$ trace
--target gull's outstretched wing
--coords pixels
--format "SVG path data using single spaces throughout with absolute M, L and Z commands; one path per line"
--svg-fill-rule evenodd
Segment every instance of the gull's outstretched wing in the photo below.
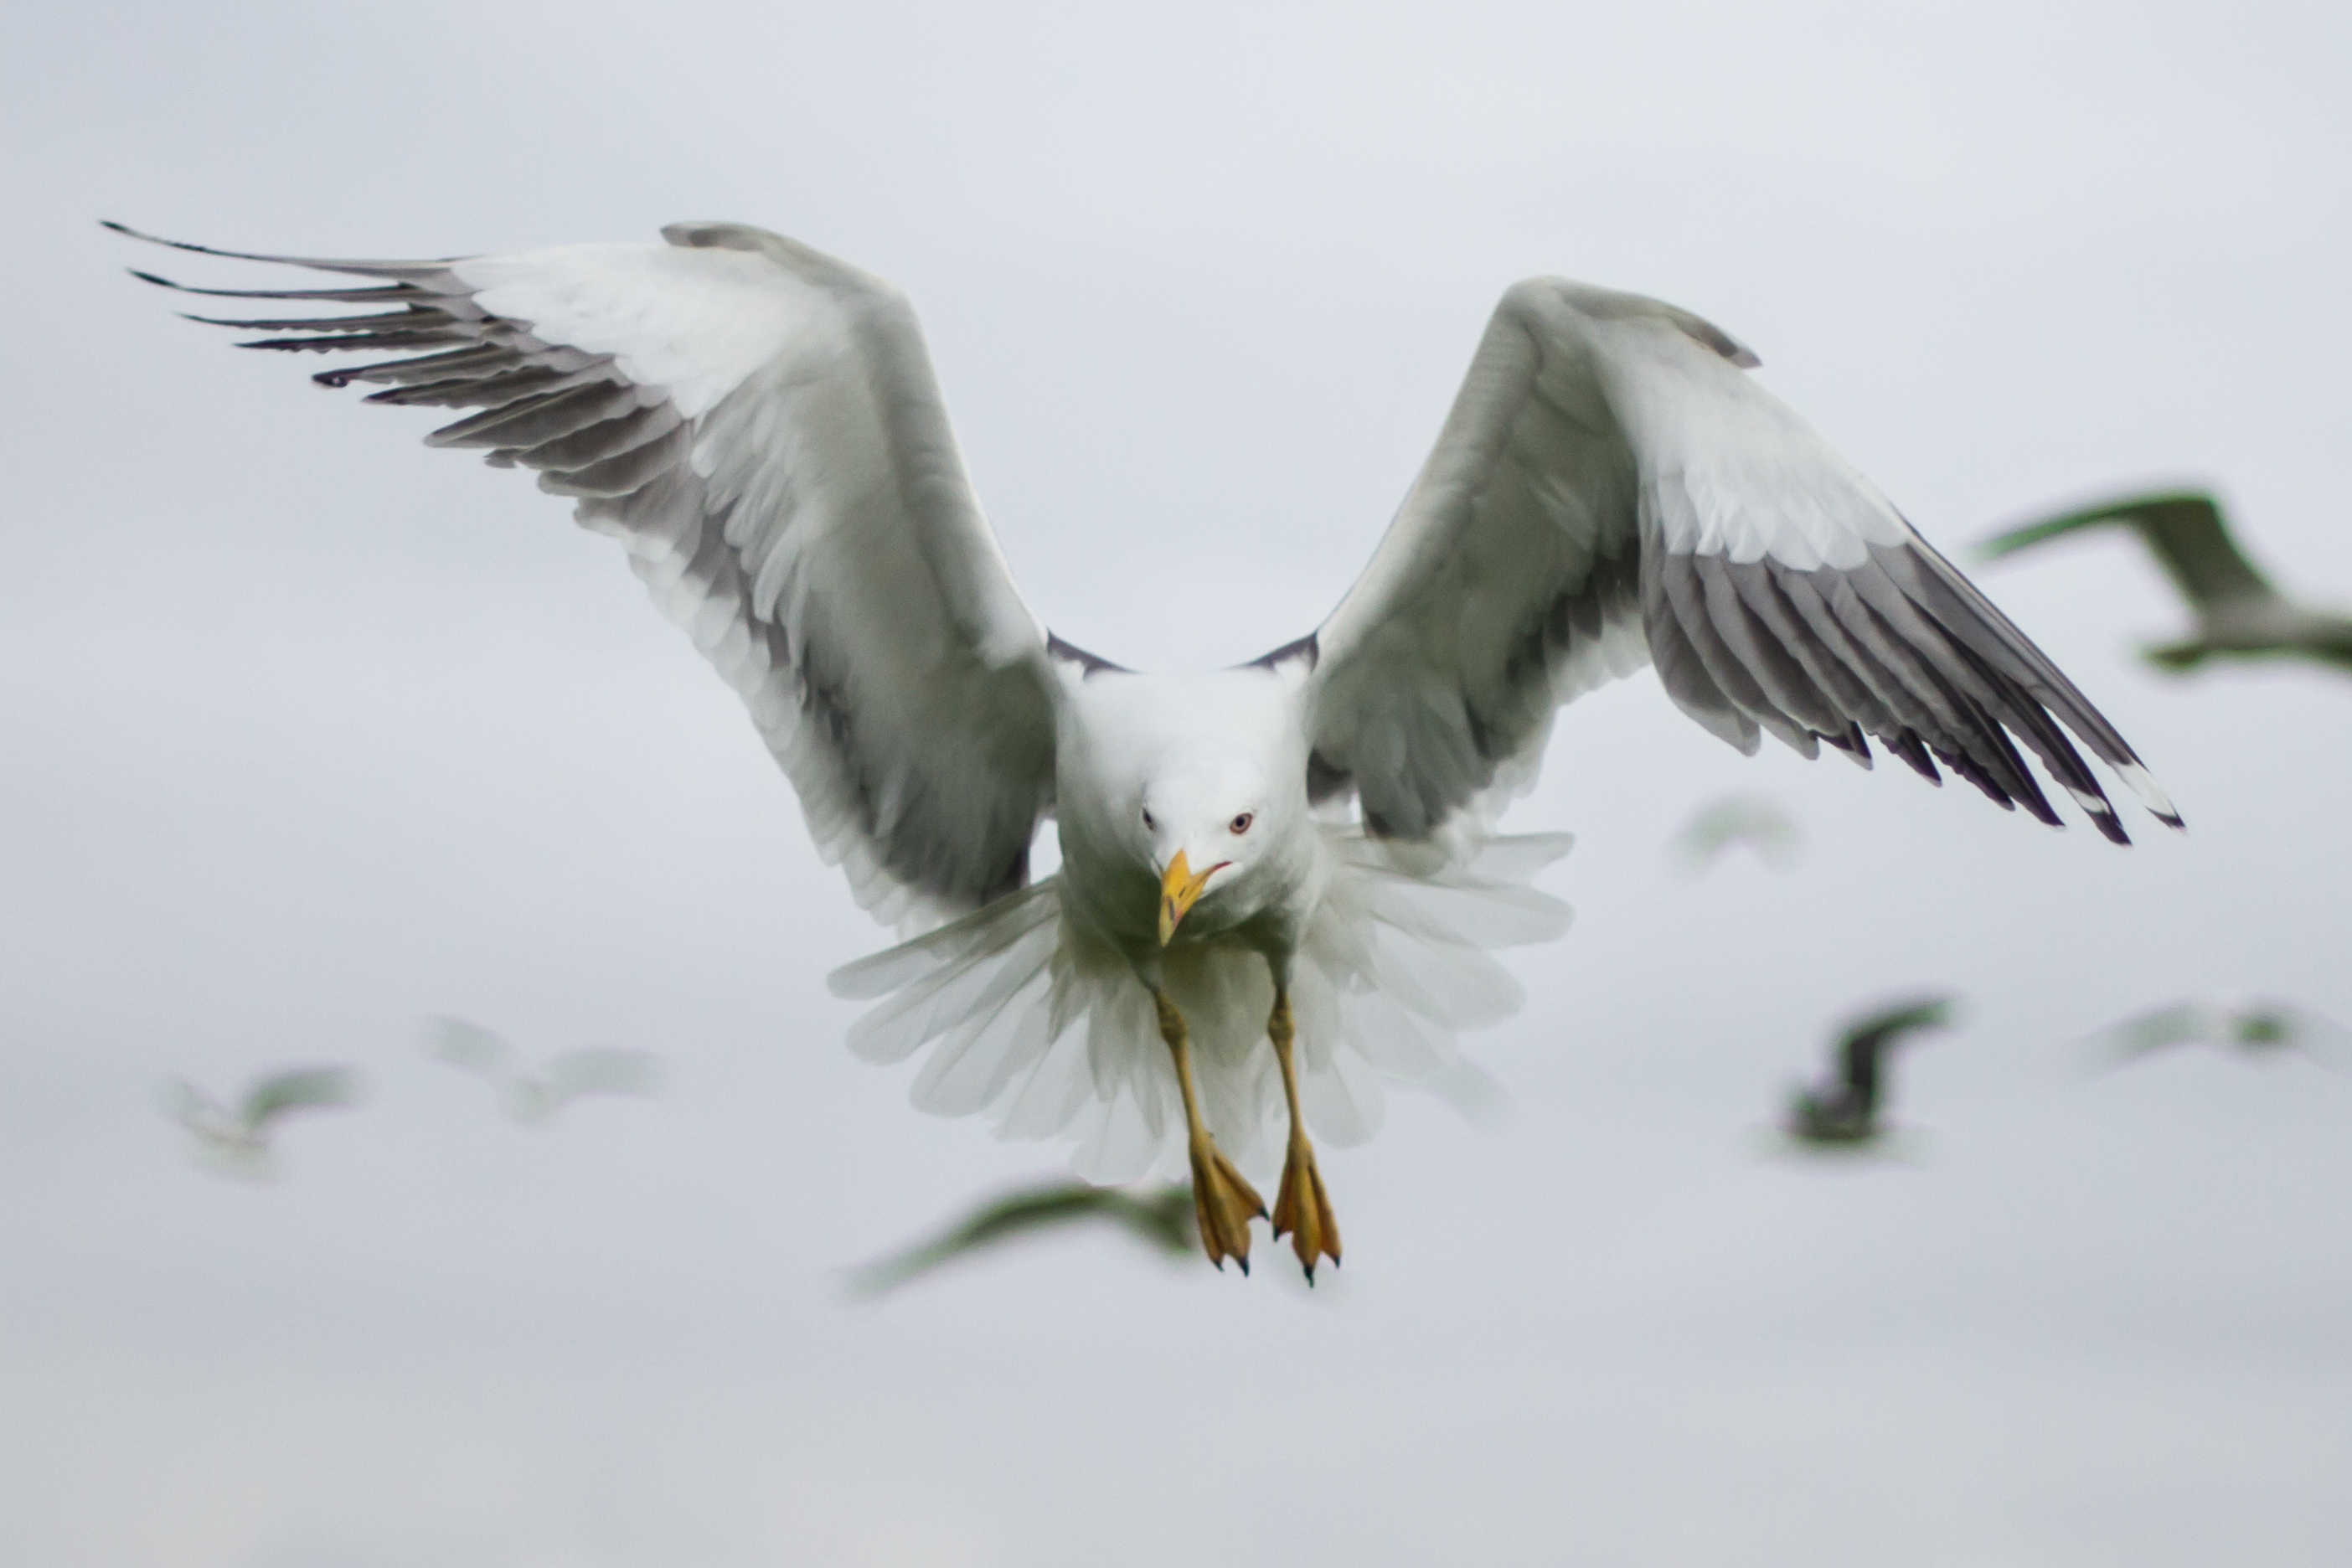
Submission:
M 2277 591 L 2238 549 L 2213 496 L 2200 491 L 2172 491 L 2114 500 L 2004 531 L 1978 546 L 1979 560 L 1992 561 L 2059 536 L 2093 527 L 2112 524 L 2131 526 L 2139 535 L 2189 604 L 2202 608 L 2224 602 L 2278 598 Z
M 1024 884 L 1035 826 L 1051 806 L 1053 740 L 1046 635 L 1020 599 L 963 471 L 912 309 L 891 285 L 797 243 L 746 226 L 688 223 L 665 229 L 666 246 L 581 246 L 425 263 L 252 257 L 377 279 L 369 288 L 205 291 L 360 307 L 361 315 L 221 322 L 270 334 L 246 346 L 283 351 L 400 351 L 415 356 L 320 374 L 321 383 L 379 384 L 370 401 L 476 411 L 427 437 L 429 445 L 483 448 L 493 465 L 538 468 L 542 489 L 576 499 L 580 522 L 620 540 L 657 601 L 736 689 L 796 789 L 820 851 L 845 868 L 861 905 L 885 921 L 945 919 Z
M 1420 838 L 1496 789 L 1517 792 L 1531 782 L 1557 705 L 1649 659 L 1675 703 L 1717 735 L 1751 753 L 1766 730 L 1810 757 L 1823 741 L 1867 764 L 1866 732 L 1933 781 L 1939 759 L 2001 805 L 2057 820 L 2010 737 L 2021 741 L 2111 839 L 2126 838 L 2104 792 L 2060 726 L 2118 772 L 2162 821 L 2179 820 L 2128 745 L 2063 674 L 1802 419 L 1746 374 L 1755 356 L 1696 316 L 1656 301 L 1552 279 L 1519 283 L 1503 297 L 1433 451 L 1363 575 L 1312 638 L 1267 658 L 1316 660 L 1310 790 L 1319 800 L 1353 788 L 1372 832 Z
M 299 1110 L 350 1107 L 358 1104 L 362 1093 L 360 1074 L 346 1066 L 330 1066 L 281 1071 L 257 1080 L 248 1090 L 240 1111 L 245 1128 L 262 1134 L 285 1115 Z

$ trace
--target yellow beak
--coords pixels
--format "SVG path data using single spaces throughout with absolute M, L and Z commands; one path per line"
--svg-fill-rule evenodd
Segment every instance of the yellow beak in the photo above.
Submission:
M 1230 862 L 1221 862 L 1196 875 L 1191 871 L 1186 855 L 1180 849 L 1167 868 L 1163 879 L 1163 892 L 1159 919 L 1160 940 L 1163 947 L 1170 942 L 1178 924 L 1201 896 L 1209 879 Z

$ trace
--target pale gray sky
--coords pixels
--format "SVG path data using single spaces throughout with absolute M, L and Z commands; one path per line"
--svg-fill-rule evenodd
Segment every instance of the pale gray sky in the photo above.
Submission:
M 2119 542 L 2008 564 L 1979 579 L 2140 747 L 2193 826 L 2123 853 L 1883 768 L 1737 756 L 1673 711 L 1646 674 L 1576 705 L 1515 826 L 1582 836 L 1548 880 L 1580 914 L 1564 942 L 1512 956 L 1531 1005 L 1473 1047 L 1517 1100 L 1496 1133 L 1415 1101 L 1367 1149 L 1328 1155 L 1350 1261 L 1311 1298 L 1272 1266 L 1244 1283 L 1074 1238 L 853 1307 L 839 1272 L 1059 1152 L 912 1112 L 902 1071 L 854 1063 L 824 972 L 886 942 L 808 848 L 792 797 L 734 702 L 601 541 L 521 480 L 416 445 L 425 427 L 174 320 L 99 216 L 229 247 L 407 256 L 642 237 L 684 216 L 758 222 L 894 278 L 919 306 L 969 458 L 1025 593 L 1065 636 L 1133 665 L 1227 663 L 1311 627 L 1358 570 L 1435 430 L 1496 295 L 1536 271 L 1643 289 L 1706 313 L 1762 353 L 1766 376 L 1948 548 L 2041 502 L 2151 476 L 2217 478 L 2284 578 L 2352 596 L 2341 497 L 2352 22 L 2324 6 L 1189 6 L 1154 21 L 1104 7 L 425 4 L 393 8 L 52 6 L 14 19 L 0 82 L 10 170 L 7 574 L 0 579 L 0 1564 L 573 1568 L 804 1563 L 1017 1568 L 1246 1563 L 2169 1565 L 2344 1561 L 2352 1440 L 2352 1077 L 2192 1056 L 2089 1079 L 2065 1041 L 2129 1009 L 2200 988 L 2275 991 L 2352 1017 L 2352 686 L 2292 671 L 2162 680 L 2130 656 L 2177 616 L 2156 574 Z M 1916 1164 L 1836 1170 L 1761 1157 L 1758 1131 L 1850 1003 L 1926 983 L 1960 990 L 1969 1022 L 1904 1065 Z M 290 1130 L 285 1184 L 252 1191 L 191 1170 L 152 1098 L 167 1072 L 230 1087 L 264 1064 L 325 1057 L 367 1067 L 376 1103 Z M 676 1091 L 520 1131 L 415 1044 L 431 1012 L 467 1016 L 539 1051 L 598 1041 L 665 1051 Z M 1730 787 L 1776 794 L 1809 830 L 1802 868 L 1669 878 L 1662 847 L 1692 806 Z

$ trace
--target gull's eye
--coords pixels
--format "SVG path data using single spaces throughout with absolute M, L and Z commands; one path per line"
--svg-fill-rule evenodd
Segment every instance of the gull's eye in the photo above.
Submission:
M 1141 815 L 1143 824 L 1148 830 L 1156 828 L 1156 821 L 1148 807 L 1143 809 Z
M 1239 835 L 1246 832 L 1254 821 L 1254 813 L 1244 812 L 1234 818 L 1229 826 L 1232 833 Z

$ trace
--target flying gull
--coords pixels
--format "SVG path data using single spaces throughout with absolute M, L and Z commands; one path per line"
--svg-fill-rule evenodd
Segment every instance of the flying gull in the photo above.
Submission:
M 2241 551 L 2214 497 L 2200 489 L 2147 494 L 2115 500 L 2004 531 L 1979 546 L 1979 558 L 1990 561 L 2080 530 L 2112 525 L 2132 528 L 2168 574 L 2197 618 L 2191 637 L 2146 650 L 2150 661 L 2174 671 L 2186 671 L 2210 658 L 2298 658 L 2352 671 L 2352 615 L 2302 604 L 2284 596 Z
M 1495 816 L 1533 781 L 1559 704 L 1649 661 L 1675 705 L 1724 741 L 1751 753 L 1765 732 L 1810 757 L 1824 744 L 1868 766 L 1871 738 L 1934 782 L 1939 763 L 2003 805 L 2058 822 L 2018 742 L 2111 839 L 2126 834 L 2067 731 L 2168 824 L 2179 819 L 2127 744 L 2068 679 L 1799 416 L 1748 375 L 1756 357 L 1709 322 L 1669 304 L 1553 278 L 1506 292 L 1432 454 L 1362 576 L 1319 627 L 1242 668 L 1178 675 L 1137 674 L 1054 637 L 1022 601 L 965 473 L 912 309 L 891 284 L 793 240 L 739 224 L 685 223 L 656 245 L 588 245 L 436 261 L 331 260 L 206 252 L 340 273 L 358 285 L 196 292 L 354 309 L 357 312 L 229 321 L 274 352 L 397 351 L 404 357 L 321 373 L 383 403 L 471 411 L 425 438 L 526 468 L 623 547 L 655 596 L 735 689 L 797 792 L 814 839 L 869 911 L 909 940 L 835 973 L 836 993 L 877 1002 L 850 1035 L 861 1057 L 892 1062 L 929 1047 L 913 1096 L 937 1113 L 989 1112 L 1007 1136 L 1074 1135 L 1080 1173 L 1102 1182 L 1190 1173 L 1206 1255 L 1247 1263 L 1262 1151 L 1286 1151 L 1271 1223 L 1309 1270 L 1342 1247 L 1308 1132 L 1346 1144 L 1375 1131 L 1384 1078 L 1426 1078 L 1454 1058 L 1456 1034 L 1507 1016 L 1520 994 L 1490 950 L 1557 936 L 1568 910 L 1531 882 L 1569 844 L 1564 835 L 1498 836 Z M 1029 848 L 1047 816 L 1058 825 L 1061 871 L 1032 882 Z
M 198 1163 L 221 1173 L 257 1181 L 274 1180 L 278 1173 L 272 1140 L 278 1125 L 288 1116 L 301 1111 L 352 1107 L 362 1099 L 362 1082 L 356 1071 L 341 1065 L 282 1069 L 254 1079 L 234 1110 L 199 1087 L 179 1078 L 167 1080 L 161 1096 L 162 1110 L 194 1135 L 192 1152 Z
M 1879 1009 L 1849 1024 L 1838 1040 L 1832 1080 L 1816 1089 L 1800 1091 L 1791 1099 L 1785 1128 L 1790 1136 L 1802 1143 L 1826 1148 L 1853 1147 L 1875 1142 L 1885 1131 L 1879 1115 L 1885 1096 L 1885 1067 L 1888 1052 L 1917 1033 L 1949 1028 L 1953 1020 L 1953 999 L 1938 995 L 1915 999 Z
M 542 1125 L 571 1102 L 590 1093 L 648 1096 L 658 1091 L 662 1079 L 660 1059 L 646 1050 L 592 1047 L 559 1052 L 534 1068 L 513 1044 L 465 1020 L 444 1016 L 428 1020 L 425 1049 L 429 1056 L 482 1077 L 495 1088 L 502 1109 L 512 1121 L 528 1126 Z
M 2293 1051 L 2329 1067 L 2352 1061 L 2352 1030 L 2308 1009 L 2276 1000 L 2205 997 L 2183 1001 L 2133 1016 L 2095 1033 L 2085 1044 L 2116 1065 L 2143 1059 L 2161 1050 L 2186 1044 L 2200 1044 L 2224 1048 L 2248 1058 L 2273 1058 Z
M 1735 846 L 1747 846 L 1767 867 L 1785 870 L 1797 860 L 1802 842 L 1801 831 L 1785 809 L 1768 796 L 1738 793 L 1714 801 L 1700 808 L 1672 838 L 1668 852 L 1687 876 L 1704 875 L 1725 852 Z

